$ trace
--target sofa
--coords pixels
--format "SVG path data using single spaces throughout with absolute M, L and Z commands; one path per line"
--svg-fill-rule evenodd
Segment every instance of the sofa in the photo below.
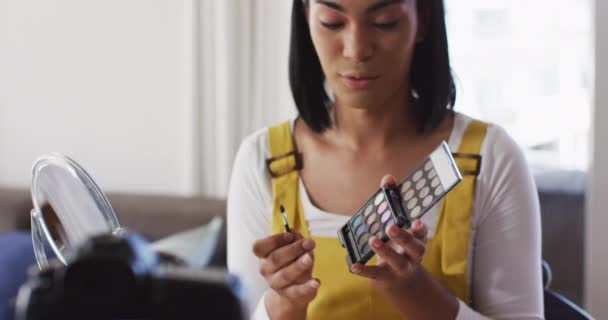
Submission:
M 226 209 L 224 200 L 199 196 L 193 197 L 115 193 L 108 193 L 107 195 L 121 225 L 142 235 L 148 240 L 153 241 L 193 227 L 205 224 L 215 216 L 224 216 Z M 11 188 L 0 188 L 0 233 L 12 231 L 30 231 L 29 213 L 32 207 L 30 194 L 28 190 Z M 223 226 L 221 238 L 211 264 L 220 267 L 225 266 L 226 262 L 225 245 L 225 226 Z
M 553 274 L 552 289 L 580 305 L 582 301 L 583 273 L 584 210 L 586 178 L 584 172 L 555 170 L 538 172 L 535 176 L 540 198 L 542 217 L 543 258 L 550 264 Z M 159 195 L 108 193 L 108 197 L 122 226 L 138 232 L 149 240 L 156 240 L 174 233 L 207 223 L 216 215 L 224 216 L 226 209 L 225 200 L 199 196 L 190 197 Z M 29 230 L 29 212 L 32 206 L 29 191 L 24 189 L 0 187 L 0 234 L 11 232 Z M 224 225 L 219 243 L 210 265 L 226 268 L 226 238 Z M 564 241 L 566 234 L 569 241 Z

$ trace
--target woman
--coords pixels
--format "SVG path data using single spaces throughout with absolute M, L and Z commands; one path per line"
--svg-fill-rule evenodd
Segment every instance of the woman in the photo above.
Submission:
M 484 318 L 541 319 L 543 310 L 540 263 L 540 217 L 535 187 L 521 151 L 500 127 L 480 122 L 452 110 L 455 100 L 455 91 L 450 69 L 442 0 L 293 0 L 290 64 L 291 89 L 299 112 L 297 119 L 256 132 L 243 142 L 235 161 L 228 203 L 228 267 L 245 281 L 254 319 L 393 319 L 479 319 Z M 474 155 L 457 161 L 464 177 L 463 182 L 408 230 L 392 225 L 385 230 L 390 239 L 386 244 L 373 236 L 368 243 L 378 258 L 364 265 L 355 264 L 349 271 L 344 259 L 346 253 L 337 239 L 337 232 L 379 187 L 378 183 L 389 184 L 411 172 L 441 141 L 447 141 L 451 150 Z M 278 207 L 285 202 L 291 232 L 284 232 Z

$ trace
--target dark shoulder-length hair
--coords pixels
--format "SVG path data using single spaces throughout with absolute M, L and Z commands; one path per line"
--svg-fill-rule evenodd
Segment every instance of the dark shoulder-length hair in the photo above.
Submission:
M 455 86 L 450 67 L 443 0 L 417 0 L 419 14 L 430 13 L 430 19 L 424 40 L 416 45 L 411 66 L 411 84 L 414 95 L 413 113 L 416 118 L 418 131 L 424 133 L 434 130 L 452 109 L 456 98 Z M 306 2 L 311 0 L 293 0 L 289 63 L 289 76 L 292 93 L 300 116 L 311 129 L 319 133 L 332 126 L 328 108 L 330 100 L 325 90 L 324 85 L 325 77 L 311 38 L 306 17 Z

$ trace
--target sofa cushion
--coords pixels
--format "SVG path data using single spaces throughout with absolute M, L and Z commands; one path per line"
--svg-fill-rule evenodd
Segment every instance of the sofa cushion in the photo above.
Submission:
M 223 200 L 200 196 L 191 197 L 175 196 L 149 195 L 117 194 L 110 193 L 108 197 L 119 221 L 122 226 L 142 234 L 147 240 L 152 241 L 186 230 L 207 224 L 216 216 L 221 216 L 225 223 L 226 202 Z M 211 261 L 211 266 L 226 267 L 226 224 L 223 223 L 221 229 L 215 253 Z
M 199 196 L 188 197 L 186 196 L 119 193 L 108 193 L 107 195 L 121 226 L 139 233 L 151 242 L 166 237 L 175 233 L 207 224 L 215 216 L 225 217 L 226 205 L 225 200 Z M 0 232 L 18 231 L 30 231 L 30 220 L 29 213 L 32 207 L 30 193 L 25 189 L 0 188 Z M 211 262 L 211 266 L 226 267 L 226 228 L 224 223 L 221 231 L 216 251 Z

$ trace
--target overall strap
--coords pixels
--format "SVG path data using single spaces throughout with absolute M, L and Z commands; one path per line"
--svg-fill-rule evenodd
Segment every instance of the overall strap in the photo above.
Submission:
M 446 279 L 445 284 L 452 293 L 468 303 L 471 300 L 467 275 L 467 266 L 469 239 L 471 224 L 471 216 L 474 199 L 476 180 L 481 167 L 480 149 L 486 134 L 488 124 L 477 120 L 472 120 L 464 132 L 458 151 L 453 156 L 462 175 L 462 180 L 446 197 L 442 205 L 441 215 L 437 230 L 441 239 L 442 246 L 441 255 L 441 272 Z
M 306 237 L 308 237 L 308 230 L 304 220 L 299 218 L 299 206 L 298 187 L 299 171 L 302 167 L 300 156 L 295 148 L 292 138 L 289 121 L 286 121 L 268 128 L 268 142 L 270 147 L 271 157 L 266 160 L 267 169 L 272 178 L 272 188 L 273 202 L 271 232 L 276 233 L 284 231 L 280 210 L 280 205 L 283 205 L 286 211 L 288 222 L 291 228 L 300 232 Z

